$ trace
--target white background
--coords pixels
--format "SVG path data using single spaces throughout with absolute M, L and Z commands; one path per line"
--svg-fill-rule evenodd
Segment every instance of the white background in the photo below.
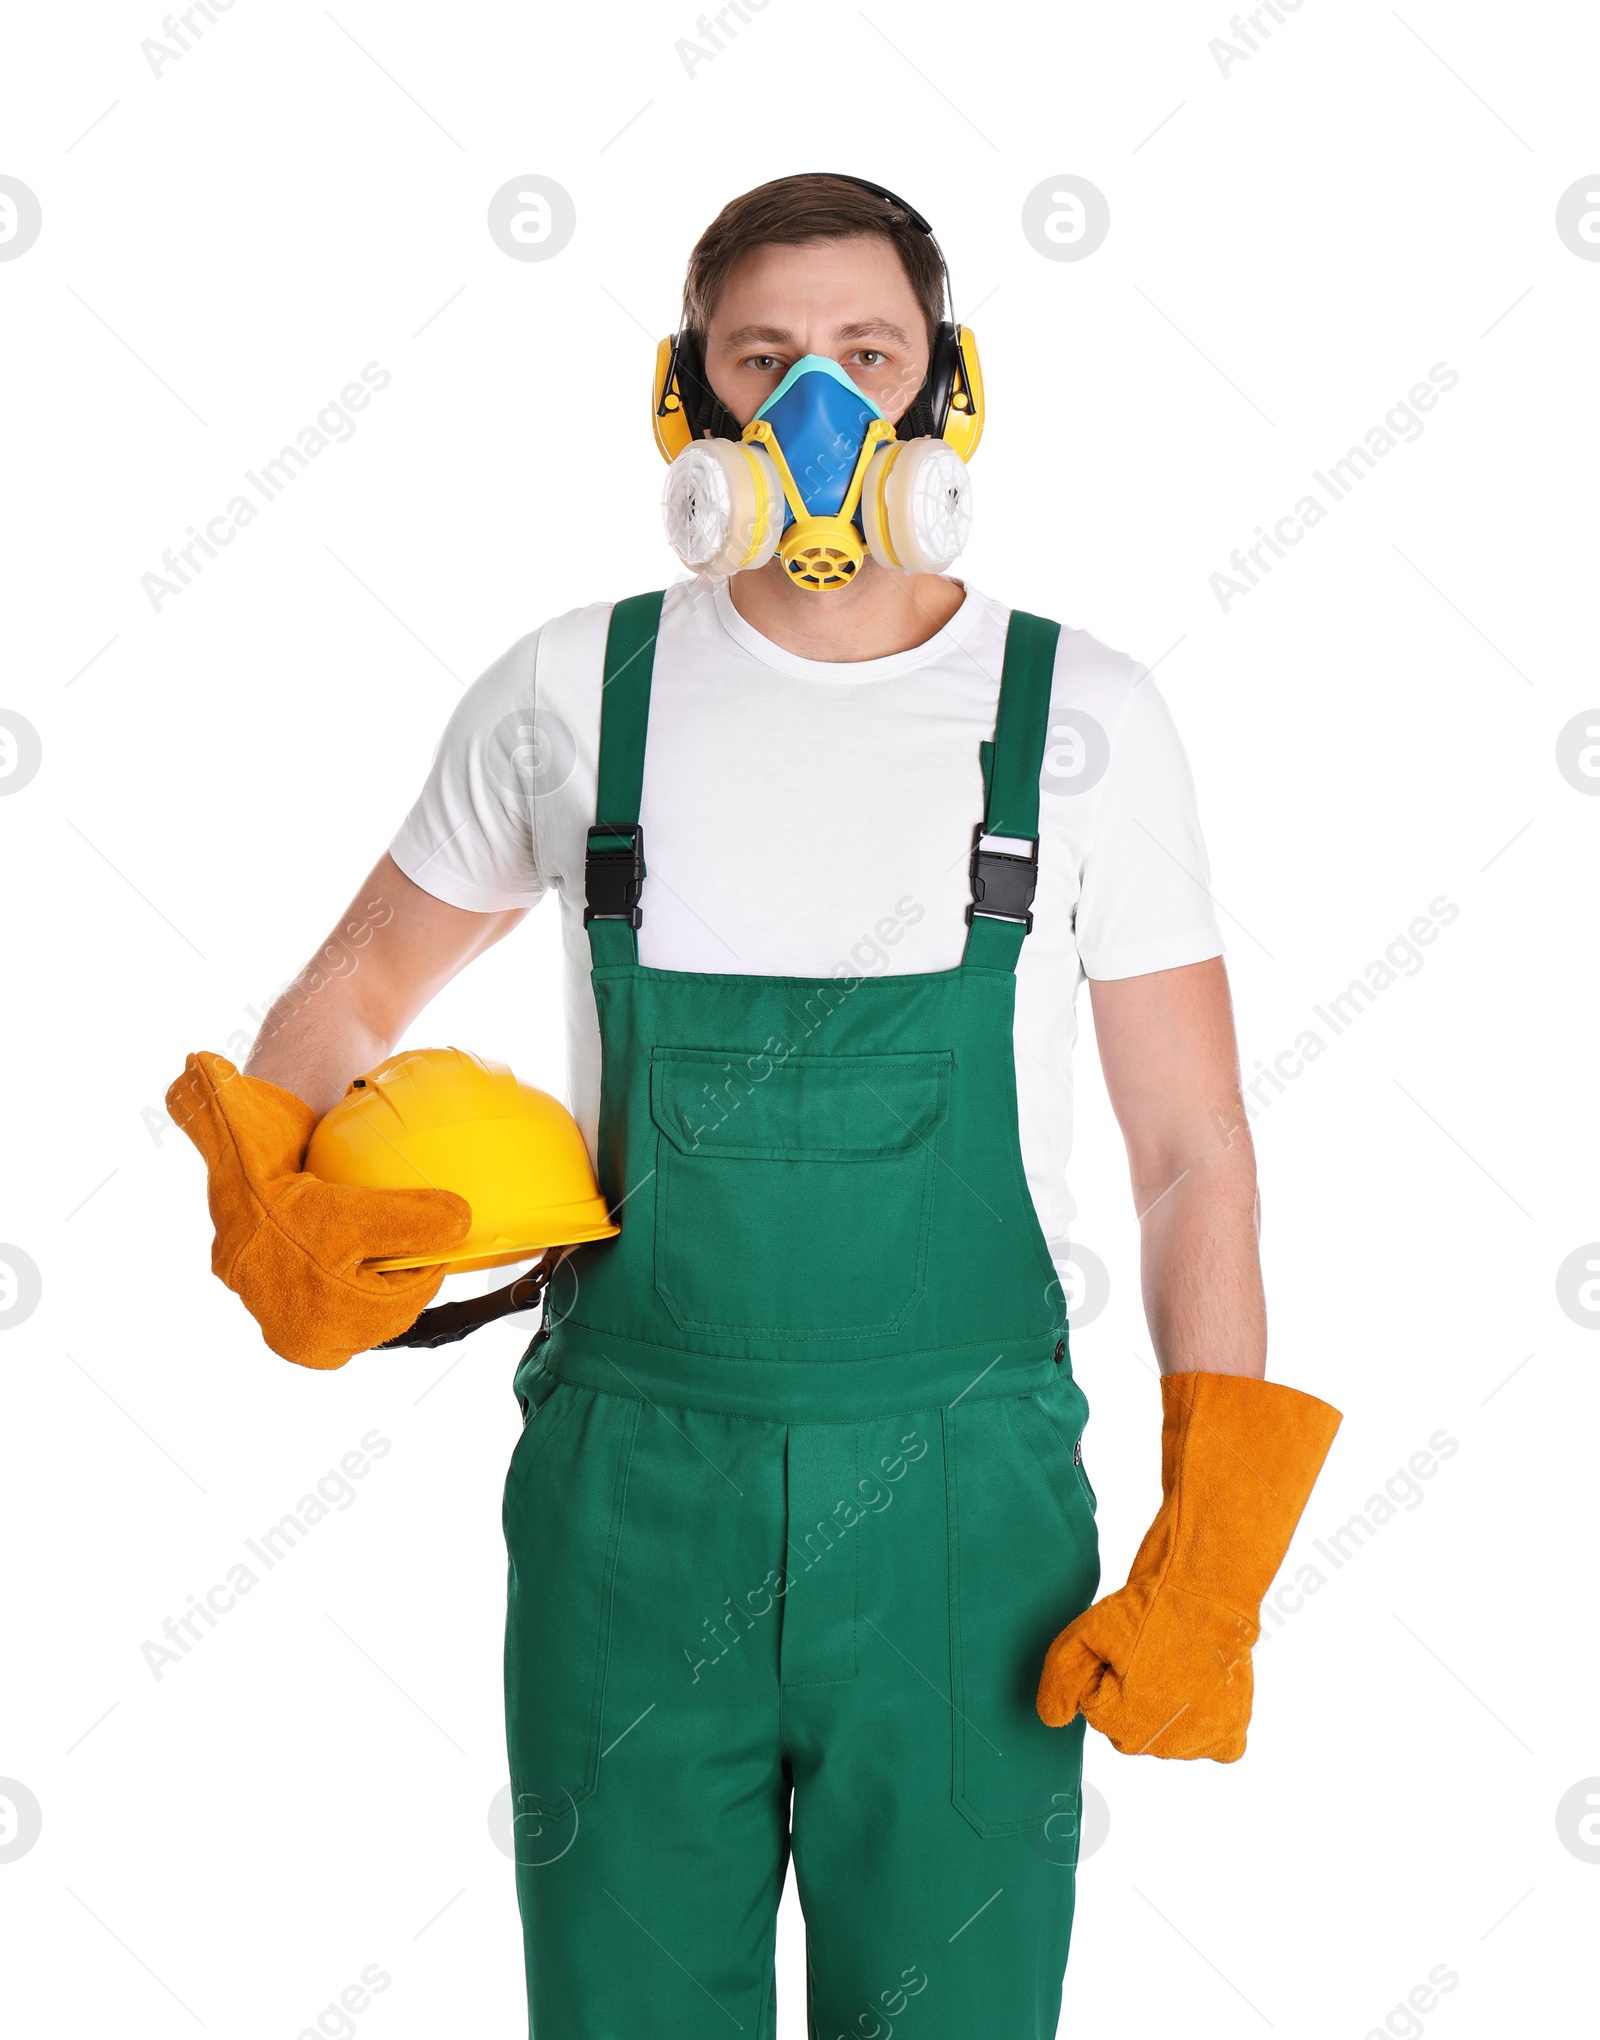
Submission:
M 0 1340 L 4 1675 L 0 1764 L 43 1808 L 38 1844 L 0 1867 L 1 2017 L 18 2034 L 296 2036 L 372 1962 L 393 1978 L 355 2022 L 360 2038 L 522 2030 L 521 1952 L 511 1871 L 486 1818 L 503 1778 L 500 1495 L 522 1333 L 503 1326 L 450 1353 L 363 1359 L 329 1376 L 285 1366 L 209 1271 L 200 1163 L 157 1112 L 186 1049 L 227 1044 L 318 941 L 407 808 L 461 685 L 541 618 L 669 579 L 645 391 L 693 238 L 731 192 L 788 170 L 843 167 L 891 184 L 933 219 L 983 346 L 990 406 L 967 571 L 984 590 L 1089 629 L 1159 667 L 1198 777 L 1249 1076 L 1440 894 L 1459 918 L 1258 1120 L 1274 1371 L 1348 1412 L 1289 1565 L 1318 1562 L 1329 1583 L 1262 1646 L 1251 1751 L 1237 1767 L 1122 1759 L 1093 1737 L 1087 1775 L 1110 1807 L 1110 1838 L 1084 1865 L 1062 2032 L 1349 2035 L 1413 2030 L 1396 2006 L 1440 1963 L 1460 1980 L 1416 2025 L 1455 2040 L 1553 2026 L 1586 2003 L 1600 1865 L 1562 1846 L 1557 1801 L 1599 1770 L 1593 1592 L 1598 1339 L 1557 1304 L 1557 1265 L 1600 1232 L 1594 1185 L 1595 846 L 1600 802 L 1557 772 L 1557 733 L 1600 700 L 1594 648 L 1597 264 L 1557 237 L 1557 198 L 1600 168 L 1591 10 L 1308 0 L 1223 76 L 1221 8 L 991 9 L 882 0 L 866 15 L 776 0 L 688 76 L 689 8 L 238 4 L 157 79 L 140 49 L 156 12 L 100 3 L 16 13 L 0 88 L 0 168 L 39 195 L 44 232 L 0 277 L 4 361 L 4 708 L 40 732 L 39 776 L 0 803 L 9 983 L 1 1234 L 40 1266 L 43 1302 Z M 1111 1268 L 1111 1304 L 1075 1341 L 1111 1585 L 1157 1502 L 1157 1404 L 1123 1161 L 1086 1042 L 1075 1175 L 1082 1238 Z M 549 907 L 435 1003 L 414 1038 L 474 1044 L 561 1088 L 556 912 Z M 139 581 L 371 360 L 393 380 L 338 444 L 158 614 Z M 330 1518 L 158 1682 L 140 1649 L 374 1426 L 393 1446 Z M 1460 384 L 1258 587 L 1224 611 L 1208 581 L 1439 361 Z M 511 261 L 485 231 L 490 194 L 532 172 L 572 193 L 578 232 L 549 262 Z M 1021 232 L 1024 198 L 1064 172 L 1106 193 L 1112 231 L 1088 260 L 1045 260 Z M 1338 1573 L 1313 1548 L 1443 1427 L 1460 1449 Z M 782 1932 L 784 2035 L 804 2031 L 800 1928 L 790 1902 Z

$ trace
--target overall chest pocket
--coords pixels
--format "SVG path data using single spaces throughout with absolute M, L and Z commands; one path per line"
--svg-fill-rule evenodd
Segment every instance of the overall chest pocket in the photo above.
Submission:
M 655 1269 L 656 1288 L 676 1323 L 685 1330 L 815 1339 L 894 1331 L 913 1311 L 925 1288 L 939 1138 L 948 1107 L 953 1056 L 949 1050 L 874 1056 L 767 1055 L 665 1049 L 651 1057 L 651 1112 L 657 1131 Z

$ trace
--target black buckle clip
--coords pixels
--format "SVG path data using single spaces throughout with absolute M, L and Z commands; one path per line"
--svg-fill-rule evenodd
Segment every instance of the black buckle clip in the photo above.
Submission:
M 584 926 L 595 918 L 621 918 L 636 930 L 642 923 L 640 903 L 646 870 L 640 824 L 598 824 L 588 831 L 586 851 Z
M 1038 879 L 1038 838 L 1032 839 L 1028 856 L 981 847 L 986 832 L 982 823 L 975 826 L 970 869 L 973 899 L 966 909 L 966 922 L 970 926 L 975 915 L 1022 922 L 1025 932 L 1031 932 L 1033 921 L 1031 910 Z

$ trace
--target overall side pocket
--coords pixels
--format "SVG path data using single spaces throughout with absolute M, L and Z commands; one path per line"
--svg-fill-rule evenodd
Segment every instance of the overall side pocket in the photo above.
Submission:
M 507 1737 L 516 1810 L 561 1819 L 596 1789 L 599 1773 L 599 1739 L 610 1644 L 611 1614 L 633 1442 L 641 1406 L 633 1400 L 559 1384 L 559 1398 L 532 1420 L 530 1445 L 515 1495 L 508 1494 L 505 1521 L 509 1565 L 505 1663 Z
M 502 1499 L 502 1530 L 509 1540 L 511 1516 L 533 1463 L 572 1406 L 570 1400 L 548 1410 L 562 1384 L 557 1377 L 540 1368 L 526 1377 L 519 1367 L 517 1382 L 518 1401 L 523 1405 L 523 1424 L 508 1464 Z
M 993 1400 L 945 1411 L 950 1611 L 954 1695 L 952 1796 L 957 1809 L 981 1835 L 1040 1833 L 1078 1786 L 1082 1734 L 1047 1728 L 1034 1705 L 1045 1654 L 1054 1636 L 1092 1602 L 1099 1579 L 1098 1539 L 1086 1489 L 1078 1479 L 1072 1448 L 1033 1397 Z

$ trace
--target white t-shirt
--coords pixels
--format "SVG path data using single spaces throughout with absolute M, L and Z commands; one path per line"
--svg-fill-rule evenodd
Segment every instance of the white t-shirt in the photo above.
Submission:
M 765 639 L 733 609 L 726 582 L 700 578 L 668 589 L 655 654 L 640 816 L 647 858 L 638 956 L 645 966 L 701 972 L 857 976 L 946 970 L 962 959 L 973 827 L 985 812 L 980 743 L 993 738 L 1009 608 L 973 589 L 939 633 L 913 650 L 851 664 L 808 661 Z M 1061 1266 L 1074 1207 L 1067 1188 L 1076 992 L 1082 977 L 1121 978 L 1193 963 L 1222 953 L 1190 771 L 1168 711 L 1146 669 L 1080 630 L 1061 630 L 1040 799 L 1039 888 L 1018 967 L 1014 1038 L 1022 1160 L 1044 1234 Z M 428 893 L 465 910 L 525 909 L 554 888 L 562 914 L 570 1105 L 594 1153 L 599 1113 L 600 1045 L 583 914 L 585 843 L 595 812 L 604 648 L 612 608 L 600 603 L 562 615 L 515 643 L 469 690 L 448 723 L 423 790 L 390 847 L 397 865 Z

